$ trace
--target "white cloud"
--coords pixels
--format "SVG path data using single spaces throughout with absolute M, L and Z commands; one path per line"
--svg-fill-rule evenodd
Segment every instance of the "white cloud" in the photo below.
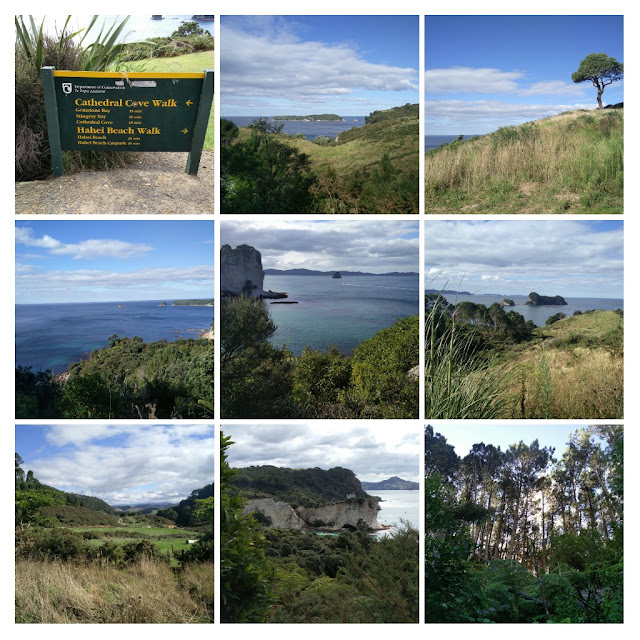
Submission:
M 586 85 L 581 85 L 574 83 L 570 83 L 559 81 L 544 81 L 536 82 L 526 88 L 519 89 L 517 93 L 522 96 L 541 95 L 584 95 L 586 90 L 591 88 Z
M 551 104 L 529 104 L 509 103 L 493 100 L 432 100 L 426 102 L 425 110 L 427 135 L 434 133 L 434 123 L 437 123 L 438 132 L 448 133 L 483 134 L 502 126 L 518 124 L 528 121 L 553 116 L 566 111 L 581 109 L 592 109 L 598 106 L 593 103 Z
M 176 502 L 188 496 L 192 491 L 212 482 L 214 475 L 214 442 L 213 425 L 144 425 L 59 425 L 48 427 L 47 440 L 53 447 L 65 447 L 61 451 L 29 461 L 28 465 L 40 481 L 62 489 L 99 497 L 111 504 L 170 501 Z
M 361 481 L 377 481 L 396 475 L 407 480 L 417 481 L 419 472 L 420 435 L 413 426 L 406 427 L 397 422 L 393 428 L 355 425 L 289 426 L 262 425 L 258 426 L 231 426 L 223 427 L 224 434 L 230 436 L 235 443 L 228 450 L 228 458 L 231 466 L 271 465 L 292 468 L 318 468 L 327 469 L 337 466 L 351 469 Z
M 223 25 L 221 31 L 221 83 L 223 110 L 226 102 L 235 100 L 236 96 L 250 95 L 253 100 L 269 97 L 307 103 L 318 103 L 335 97 L 345 97 L 359 90 L 394 91 L 417 91 L 416 70 L 369 62 L 350 44 L 331 44 L 314 41 L 303 42 L 285 30 L 264 29 L 260 34 L 247 32 L 233 25 Z
M 489 221 L 484 223 L 427 221 L 425 231 L 425 259 L 427 267 L 437 269 L 428 287 L 436 289 L 448 282 L 448 288 L 458 287 L 469 290 L 475 286 L 481 294 L 485 285 L 491 290 L 505 293 L 528 293 L 536 283 L 545 282 L 566 292 L 579 290 L 603 297 L 615 297 L 622 292 L 623 264 L 623 227 L 604 231 L 589 223 L 568 221 Z
M 373 230 L 368 221 L 349 221 L 333 220 L 325 222 L 305 221 L 226 221 L 221 222 L 221 242 L 235 247 L 241 244 L 249 244 L 261 252 L 263 268 L 273 268 L 284 269 L 297 267 L 321 270 L 355 270 L 379 273 L 395 271 L 418 271 L 418 227 L 416 222 L 402 221 L 378 221 Z
M 438 93 L 514 93 L 518 88 L 518 81 L 524 77 L 524 73 L 519 71 L 506 72 L 493 68 L 476 68 L 459 66 L 450 68 L 430 69 L 425 72 L 425 86 L 427 94 Z
M 47 250 L 54 255 L 70 255 L 73 259 L 118 258 L 123 259 L 145 255 L 154 249 L 146 244 L 126 242 L 112 239 L 90 239 L 75 243 L 63 243 L 46 234 L 39 238 L 34 236 L 31 228 L 16 226 L 15 231 L 16 244 L 20 244 L 30 247 L 39 247 Z

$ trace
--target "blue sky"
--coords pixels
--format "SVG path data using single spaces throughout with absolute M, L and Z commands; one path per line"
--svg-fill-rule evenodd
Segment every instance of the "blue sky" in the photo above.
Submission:
M 522 441 L 529 446 L 537 438 L 541 447 L 549 446 L 555 448 L 554 457 L 559 459 L 564 451 L 570 435 L 579 429 L 583 425 L 528 424 L 524 425 L 511 423 L 491 424 L 464 424 L 432 425 L 435 432 L 441 434 L 447 439 L 447 443 L 453 445 L 458 456 L 463 457 L 467 455 L 474 444 L 482 442 L 500 447 L 502 451 L 508 450 L 510 444 L 516 444 Z
M 307 115 L 314 113 L 336 113 L 340 115 L 367 115 L 374 110 L 418 102 L 419 25 L 417 16 L 221 16 L 221 115 L 233 116 Z
M 332 270 L 364 271 L 373 273 L 404 272 L 419 272 L 419 223 L 414 221 L 376 221 L 373 226 L 369 220 L 339 220 L 309 221 L 269 220 L 222 220 L 220 230 L 222 244 L 228 244 L 234 248 L 241 244 L 248 244 L 261 252 L 263 268 L 285 269 L 304 268 L 323 271 Z
M 558 294 L 569 297 L 623 298 L 623 223 L 619 221 L 598 221 L 513 220 L 476 222 L 456 221 L 426 221 L 425 244 L 426 286 L 431 289 L 458 288 L 475 294 L 492 293 L 523 295 L 544 288 L 548 295 Z
M 457 135 L 484 134 L 501 127 L 537 119 L 573 109 L 597 107 L 596 90 L 590 82 L 575 84 L 571 77 L 587 54 L 603 52 L 623 63 L 623 16 L 427 16 L 425 20 L 425 41 L 426 135 L 446 134 Z M 606 87 L 603 97 L 603 104 L 623 102 L 623 80 Z
M 112 505 L 137 503 L 178 502 L 194 491 L 214 481 L 214 427 L 210 425 L 107 425 L 80 425 L 15 425 L 15 450 L 24 460 L 23 471 L 32 470 L 36 478 L 44 483 L 62 490 L 99 497 Z
M 16 222 L 16 303 L 86 302 L 118 300 L 151 300 L 166 298 L 213 297 L 213 261 L 214 241 L 212 221 L 125 221 L 58 221 Z

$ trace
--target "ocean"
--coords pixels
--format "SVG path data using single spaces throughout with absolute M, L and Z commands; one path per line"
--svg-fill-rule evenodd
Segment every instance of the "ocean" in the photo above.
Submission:
M 614 310 L 624 308 L 622 299 L 594 298 L 571 298 L 563 296 L 568 305 L 547 305 L 534 307 L 525 304 L 529 295 L 521 296 L 508 295 L 504 296 L 492 295 L 475 295 L 443 294 L 450 303 L 455 304 L 465 301 L 483 304 L 488 307 L 495 302 L 500 302 L 505 298 L 512 299 L 516 305 L 512 307 L 505 307 L 506 312 L 512 310 L 518 312 L 527 320 L 532 320 L 535 325 L 543 326 L 547 318 L 560 312 L 570 316 L 576 311 L 584 311 L 593 309 Z M 557 292 L 549 293 L 537 291 L 542 295 L 553 296 Z
M 314 350 L 324 350 L 334 344 L 345 354 L 350 355 L 359 343 L 371 337 L 378 331 L 391 325 L 398 318 L 418 314 L 419 294 L 419 276 L 344 276 L 340 279 L 324 276 L 265 275 L 263 289 L 289 293 L 288 299 L 300 304 L 271 304 L 272 300 L 265 300 L 265 304 L 270 312 L 278 328 L 270 342 L 276 346 L 286 345 L 296 355 L 300 355 L 307 344 Z
M 213 322 L 213 307 L 171 306 L 172 300 L 103 302 L 96 303 L 16 304 L 16 365 L 31 366 L 34 371 L 50 369 L 56 374 L 66 370 L 69 363 L 86 358 L 89 352 L 107 345 L 109 337 L 113 334 L 123 337 L 140 336 L 146 343 L 163 339 L 170 341 L 180 338 L 198 338 L 200 329 L 208 330 Z M 160 302 L 167 302 L 167 307 L 159 307 Z M 125 304 L 124 308 L 118 308 L 118 304 Z
M 284 122 L 283 132 L 289 134 L 302 133 L 307 140 L 312 140 L 319 136 L 326 136 L 334 139 L 338 134 L 354 127 L 362 127 L 365 123 L 365 116 L 342 116 L 345 122 L 337 121 L 305 122 L 296 120 L 290 121 L 276 121 L 270 116 L 266 116 L 270 123 L 275 123 Z M 220 116 L 233 122 L 239 127 L 245 127 L 261 116 Z M 277 115 L 290 115 L 282 113 Z
M 383 501 L 378 505 L 382 508 L 378 513 L 378 523 L 388 525 L 398 525 L 386 530 L 375 532 L 378 537 L 384 536 L 397 530 L 397 526 L 401 526 L 401 520 L 408 522 L 415 528 L 419 528 L 419 501 L 420 491 L 416 490 L 390 490 L 384 491 L 374 490 L 370 490 L 366 493 L 380 497 Z
M 457 139 L 459 135 L 425 135 L 425 153 L 430 150 L 439 147 L 443 144 L 449 144 Z M 464 135 L 462 139 L 466 140 L 471 138 L 475 135 Z

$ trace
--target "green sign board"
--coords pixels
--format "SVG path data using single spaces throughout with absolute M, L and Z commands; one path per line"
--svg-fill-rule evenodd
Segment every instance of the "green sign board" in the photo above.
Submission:
M 57 71 L 47 66 L 42 71 L 49 134 L 54 175 L 62 175 L 62 150 L 145 151 L 189 151 L 186 172 L 196 175 L 213 98 L 213 72 L 193 73 L 146 73 Z

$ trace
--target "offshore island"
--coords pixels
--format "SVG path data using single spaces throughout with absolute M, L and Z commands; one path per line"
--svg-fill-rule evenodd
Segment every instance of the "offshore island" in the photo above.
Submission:
M 277 121 L 309 121 L 313 122 L 326 121 L 338 121 L 345 122 L 344 118 L 336 114 L 313 114 L 304 116 L 296 115 L 281 115 L 273 116 L 273 119 Z

